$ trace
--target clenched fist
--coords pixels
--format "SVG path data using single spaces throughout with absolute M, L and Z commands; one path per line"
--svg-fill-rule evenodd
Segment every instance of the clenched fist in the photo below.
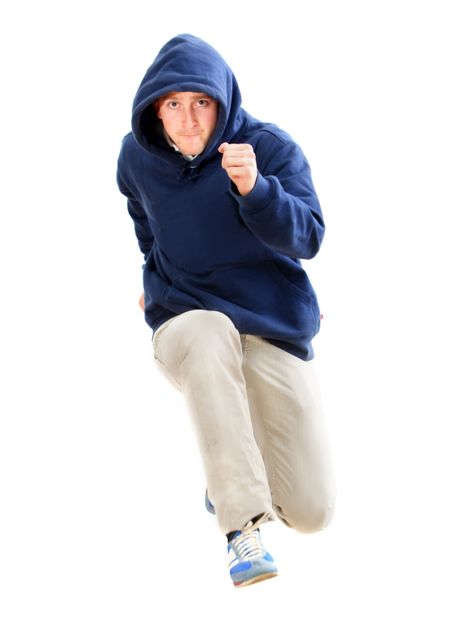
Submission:
M 248 144 L 236 144 L 222 143 L 218 149 L 222 156 L 222 165 L 229 177 L 236 186 L 239 193 L 243 196 L 247 195 L 253 188 L 256 182 L 257 176 L 257 170 L 256 157 L 252 146 Z

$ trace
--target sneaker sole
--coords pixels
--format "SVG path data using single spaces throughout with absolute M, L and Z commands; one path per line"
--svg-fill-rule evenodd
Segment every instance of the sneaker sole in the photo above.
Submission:
M 234 583 L 235 588 L 239 588 L 251 585 L 277 576 L 279 574 L 276 572 L 269 572 L 264 574 L 263 574 L 238 583 Z

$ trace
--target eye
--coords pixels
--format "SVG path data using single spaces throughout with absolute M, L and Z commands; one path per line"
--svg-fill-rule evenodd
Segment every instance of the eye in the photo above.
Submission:
M 209 102 L 209 99 L 205 98 L 200 98 L 202 99 L 197 100 L 197 105 L 200 107 L 204 107 L 208 106 Z
M 178 106 L 178 102 L 174 101 L 168 101 L 167 103 L 167 107 L 170 109 L 175 110 Z

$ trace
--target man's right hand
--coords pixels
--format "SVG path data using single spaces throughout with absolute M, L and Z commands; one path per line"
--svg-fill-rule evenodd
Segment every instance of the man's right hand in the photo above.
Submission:
M 144 293 L 142 293 L 139 300 L 139 305 L 144 312 L 145 307 L 144 300 Z

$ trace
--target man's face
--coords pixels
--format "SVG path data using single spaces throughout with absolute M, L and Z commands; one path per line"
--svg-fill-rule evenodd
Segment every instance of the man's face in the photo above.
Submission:
M 155 103 L 156 114 L 161 121 L 167 133 L 183 155 L 196 155 L 202 152 L 215 129 L 218 113 L 218 102 L 205 93 L 189 92 L 172 92 L 158 99 Z

